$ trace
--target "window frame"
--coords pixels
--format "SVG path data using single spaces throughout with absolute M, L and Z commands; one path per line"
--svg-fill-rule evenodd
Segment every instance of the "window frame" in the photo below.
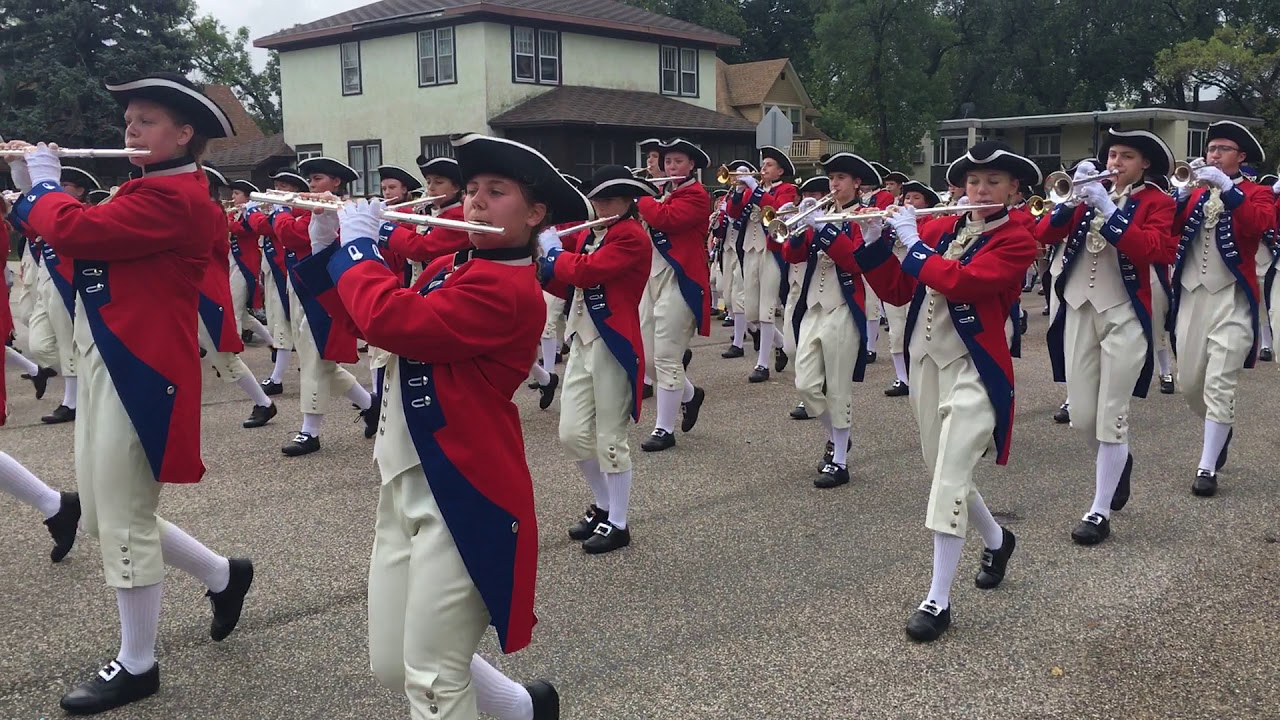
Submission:
M 1186 149 L 1187 153 L 1186 161 L 1189 162 L 1197 158 L 1203 158 L 1205 148 L 1208 144 L 1207 137 L 1207 124 L 1203 127 L 1197 127 L 1189 124 L 1187 130 L 1186 141 L 1187 145 Z M 1195 146 L 1193 138 L 1199 136 L 1199 154 L 1192 153 Z
M 659 93 L 666 96 L 696 98 L 700 97 L 700 63 L 701 59 L 700 50 L 695 47 L 672 45 L 659 45 Z M 693 53 L 693 67 L 692 71 L 684 69 L 684 59 L 686 53 Z M 686 92 L 684 88 L 684 80 L 687 74 L 692 74 L 693 92 Z M 665 64 L 667 51 L 674 51 L 674 67 L 669 69 Z M 669 88 L 665 76 L 667 72 L 674 72 L 674 86 Z
M 418 87 L 422 88 L 453 84 L 457 84 L 456 39 L 456 31 L 455 26 L 450 25 L 430 28 L 418 31 L 415 36 L 418 65 Z M 432 55 L 430 59 L 434 67 L 434 79 L 429 81 L 424 80 L 423 71 L 423 63 L 429 59 L 423 55 L 422 44 L 423 37 L 430 34 L 432 45 Z M 447 56 L 450 79 L 441 80 L 441 71 L 442 55 L 440 51 L 440 35 L 443 31 L 448 33 L 451 51 Z
M 383 164 L 383 145 L 380 139 L 347 141 L 347 157 L 348 163 L 360 176 L 347 188 L 349 195 L 366 197 L 381 196 L 380 179 L 377 168 Z M 378 160 L 374 163 L 369 163 L 369 150 L 372 146 L 378 148 Z M 359 148 L 362 157 L 359 165 L 353 161 L 353 152 Z M 364 192 L 357 192 L 358 187 L 362 188 Z M 376 191 L 371 191 L 371 187 L 377 187 Z
M 1037 158 L 1048 159 L 1061 158 L 1061 131 L 1038 131 L 1036 132 L 1028 132 L 1025 136 L 1025 145 L 1028 158 L 1033 159 Z M 1039 145 L 1041 141 L 1047 141 L 1047 152 L 1040 152 Z M 1053 145 L 1057 144 L 1056 153 Z
M 968 140 L 967 135 L 941 135 L 935 141 L 933 147 L 933 160 L 932 165 L 935 167 L 943 167 L 948 166 L 955 160 L 964 155 L 968 148 Z M 953 157 L 949 157 L 947 151 L 947 146 L 950 141 L 958 142 L 959 152 Z M 941 161 L 939 161 L 939 155 L 941 152 Z
M 362 67 L 362 53 L 360 40 L 339 43 L 340 69 L 340 84 L 343 97 L 363 95 Z M 350 46 L 354 46 L 355 52 L 356 90 L 349 92 L 346 81 L 346 73 L 347 67 L 344 49 Z
M 295 167 L 306 159 L 317 157 L 323 157 L 323 145 L 319 143 L 314 144 L 299 144 L 295 146 Z
M 563 85 L 563 50 L 562 33 L 558 30 L 532 25 L 510 25 L 511 60 L 511 77 L 513 83 L 553 86 Z M 532 53 L 521 53 L 517 51 L 516 37 L 517 31 L 528 31 L 532 33 Z M 542 60 L 554 57 L 555 63 L 555 80 L 549 80 L 544 77 L 542 71 Z M 532 77 L 521 77 L 518 70 L 518 61 L 519 57 L 531 57 Z M 554 55 L 545 53 L 543 39 L 544 34 L 554 34 L 556 48 Z
M 428 161 L 440 157 L 454 157 L 453 147 L 449 139 L 449 135 L 436 135 L 432 136 L 420 136 L 419 141 L 420 154 Z M 443 149 L 445 152 L 427 152 L 433 145 L 439 149 Z

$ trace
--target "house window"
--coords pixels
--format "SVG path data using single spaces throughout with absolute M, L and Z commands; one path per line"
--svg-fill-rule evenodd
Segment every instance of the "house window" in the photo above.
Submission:
M 362 94 L 362 84 L 360 54 L 360 47 L 359 42 L 348 42 L 340 45 L 342 76 L 342 92 L 343 96 L 352 95 Z
M 512 27 L 513 77 L 515 82 L 555 85 L 560 84 L 561 74 L 560 35 L 558 31 L 537 29 L 525 27 Z
M 803 108 L 799 107 L 790 107 L 786 109 L 786 113 L 791 123 L 794 137 L 801 137 L 803 133 L 802 131 L 803 123 Z
M 576 142 L 574 162 L 574 175 L 579 178 L 585 180 L 589 178 L 601 167 L 617 163 L 629 155 L 631 148 L 622 149 L 617 142 L 608 138 L 594 138 Z
M 1188 162 L 1196 158 L 1203 158 L 1205 154 L 1205 147 L 1207 143 L 1207 128 L 1198 128 L 1190 127 L 1187 132 L 1187 160 Z
M 420 31 L 418 35 L 418 56 L 419 86 L 422 87 L 452 83 L 456 82 L 456 71 L 454 45 L 454 30 L 451 26 Z
M 949 137 L 944 136 L 937 139 L 934 145 L 934 157 L 933 164 L 942 166 L 949 165 L 967 152 L 967 136 Z
M 660 87 L 662 94 L 698 97 L 698 50 L 691 48 L 680 48 L 673 46 L 660 46 Z
M 323 156 L 323 146 L 320 144 L 301 144 L 296 146 L 296 160 L 298 163 L 311 158 Z
M 453 147 L 449 140 L 448 136 L 425 136 L 420 138 L 420 149 L 421 155 L 429 161 L 436 158 L 443 157 L 454 157 Z
M 1029 133 L 1026 138 L 1027 157 L 1032 158 L 1058 158 L 1061 153 L 1061 134 L 1056 133 Z
M 368 196 L 380 194 L 380 177 L 377 169 L 382 163 L 382 147 L 380 139 L 348 142 L 348 152 L 349 164 L 357 174 L 357 178 L 349 189 L 351 196 Z

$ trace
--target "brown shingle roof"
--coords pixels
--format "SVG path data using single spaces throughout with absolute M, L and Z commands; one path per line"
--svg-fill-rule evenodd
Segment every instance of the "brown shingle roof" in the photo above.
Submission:
M 229 118 L 236 133 L 235 137 L 212 140 L 209 145 L 209 150 L 214 151 L 256 139 L 260 139 L 264 136 L 257 124 L 231 89 L 227 85 L 209 84 L 204 87 L 205 95 L 216 103 Z
M 594 29 L 601 33 L 617 32 L 670 39 L 680 39 L 720 46 L 737 46 L 741 42 L 735 37 L 683 21 L 657 14 L 614 0 L 382 0 L 349 11 L 288 28 L 255 40 L 255 47 L 282 49 L 311 44 L 334 44 L 342 36 L 361 30 L 370 34 L 407 32 L 414 24 L 442 22 L 465 17 L 490 16 L 536 22 L 556 23 Z
M 278 133 L 267 137 L 260 137 L 206 153 L 205 159 L 221 169 L 236 168 L 253 168 L 272 157 L 293 157 L 297 154 L 283 139 L 283 135 Z
M 723 79 L 728 95 L 728 101 L 731 106 L 738 107 L 762 104 L 789 61 L 788 57 L 776 59 L 729 65 L 724 65 Z
M 755 133 L 755 125 L 743 120 L 654 93 L 575 86 L 562 86 L 539 95 L 491 119 L 488 124 L 497 128 L 579 125 L 642 128 L 679 131 L 694 130 Z

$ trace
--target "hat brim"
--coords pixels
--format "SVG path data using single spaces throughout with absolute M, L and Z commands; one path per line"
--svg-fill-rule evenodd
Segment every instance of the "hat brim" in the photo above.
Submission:
M 260 192 L 260 190 L 257 186 L 250 182 L 245 180 L 236 180 L 231 183 L 230 186 L 232 190 L 239 190 L 247 194 L 256 192 Z
M 872 163 L 857 155 L 846 152 L 842 152 L 827 156 L 819 160 L 828 176 L 835 172 L 840 172 L 859 178 L 862 184 L 878 186 L 882 184 L 881 176 Z
M 912 179 L 903 173 L 896 171 L 892 171 L 883 177 L 883 182 L 894 181 L 903 184 L 910 182 Z
M 661 140 L 657 138 L 648 138 L 650 139 L 641 140 L 638 144 L 640 151 L 647 154 L 648 152 L 660 150 Z
M 629 198 L 633 199 L 643 197 L 655 197 L 660 194 L 656 186 L 646 181 L 635 178 L 611 178 L 593 186 L 586 193 L 587 199 Z
M 298 174 L 291 171 L 282 171 L 268 177 L 273 181 L 283 182 L 294 185 L 302 191 L 309 189 L 309 183 L 307 179 Z
M 411 191 L 422 187 L 422 182 L 416 178 L 406 170 L 398 166 L 390 165 L 378 166 L 378 171 L 380 178 L 398 180 L 405 185 L 407 189 Z
M 929 207 L 937 206 L 941 202 L 940 195 L 930 187 L 919 181 L 910 180 L 902 184 L 902 194 L 904 195 L 909 192 L 916 192 L 921 194 L 925 197 Z
M 1099 160 L 1105 165 L 1109 150 L 1116 145 L 1131 147 L 1139 151 L 1150 164 L 1147 171 L 1148 175 L 1167 176 L 1172 168 L 1174 161 L 1172 152 L 1164 141 L 1156 135 L 1145 130 L 1117 131 L 1111 128 L 1099 148 Z
M 298 170 L 301 175 L 306 176 L 316 173 L 338 178 L 342 183 L 351 183 L 356 181 L 359 177 L 355 170 L 346 164 L 332 158 L 324 157 L 315 157 L 302 161 L 299 165 Z
M 69 166 L 63 166 L 61 172 L 60 181 L 73 183 L 90 190 L 101 190 L 102 188 L 98 180 L 90 173 L 80 168 Z
M 707 169 L 710 164 L 710 157 L 703 150 L 693 143 L 683 139 L 679 138 L 659 144 L 660 162 L 668 153 L 677 152 L 687 155 L 693 162 L 696 169 Z
M 549 216 L 548 221 L 554 224 L 586 220 L 592 213 L 590 202 L 566 180 L 546 157 L 532 148 L 511 140 L 472 133 L 453 137 L 451 141 L 463 183 L 480 174 L 493 174 L 512 179 L 526 186 L 535 201 L 546 205 Z
M 741 160 L 734 160 L 727 164 L 727 166 L 731 170 L 735 170 L 740 166 L 746 166 L 750 172 L 758 172 L 759 169 L 752 162 Z
M 224 187 L 228 185 L 227 179 L 220 171 L 213 167 L 206 165 L 203 168 L 208 178 L 212 181 L 214 181 L 215 187 Z
M 772 159 L 782 168 L 784 177 L 795 176 L 795 167 L 788 155 L 778 148 L 773 146 L 762 146 L 760 150 L 763 165 L 763 159 Z
M 801 193 L 817 193 L 826 194 L 830 193 L 830 181 L 829 177 L 823 176 L 816 176 L 806 180 L 799 186 L 798 191 Z
M 98 204 L 110 197 L 110 191 L 99 189 L 97 190 L 93 190 L 88 193 L 87 199 L 93 204 Z
M 1218 121 L 1208 126 L 1206 137 L 1206 143 L 1215 139 L 1226 139 L 1235 142 L 1246 156 L 1245 162 L 1259 166 L 1266 162 L 1265 153 L 1259 141 L 1247 128 L 1233 121 Z
M 948 167 L 945 180 L 952 186 L 961 187 L 965 185 L 965 177 L 969 172 L 981 170 L 988 171 L 1006 171 L 1025 186 L 1033 186 L 1042 183 L 1042 174 L 1037 165 L 1023 156 L 1004 150 L 997 150 L 990 156 L 983 158 L 976 158 L 967 152 Z
M 117 84 L 106 83 L 106 89 L 123 108 L 135 99 L 148 100 L 172 109 L 183 118 L 201 135 L 209 139 L 235 136 L 235 131 L 229 118 L 218 105 L 202 93 L 172 80 L 150 77 Z

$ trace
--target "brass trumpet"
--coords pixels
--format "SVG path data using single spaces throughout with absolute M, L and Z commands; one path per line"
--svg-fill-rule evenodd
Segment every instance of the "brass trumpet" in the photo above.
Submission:
M 814 222 L 823 223 L 866 222 L 885 219 L 894 213 L 887 211 L 863 213 L 839 213 L 816 217 Z M 914 210 L 916 216 L 929 216 L 998 209 L 1007 207 L 1002 204 L 981 204 L 958 207 L 939 207 Z
M 804 226 L 804 218 L 816 212 L 829 208 L 835 201 L 836 197 L 834 191 L 819 200 L 813 205 L 803 209 L 798 207 L 784 211 L 780 211 L 767 206 L 761 210 L 761 220 L 766 226 L 768 231 L 776 238 L 789 238 Z M 783 219 L 784 214 L 787 218 Z
M 1032 216 L 1038 218 L 1053 211 L 1055 203 L 1040 196 L 1032 196 L 1026 200 L 1027 207 Z
M 1121 173 L 1117 170 L 1106 170 L 1076 181 L 1072 175 L 1062 171 L 1058 171 L 1051 174 L 1046 178 L 1045 185 L 1048 190 L 1048 199 L 1055 204 L 1060 204 L 1071 200 L 1075 195 L 1076 189 L 1086 184 L 1113 179 Z
M 758 177 L 762 174 L 757 171 L 733 171 L 726 165 L 722 165 L 717 172 L 716 179 L 719 184 L 729 184 L 734 181 L 737 177 L 749 176 Z
M 1203 158 L 1196 158 L 1191 163 L 1181 162 L 1175 163 L 1169 178 L 1170 186 L 1175 189 L 1179 189 L 1195 187 L 1198 183 L 1195 179 L 1195 172 L 1207 165 Z

